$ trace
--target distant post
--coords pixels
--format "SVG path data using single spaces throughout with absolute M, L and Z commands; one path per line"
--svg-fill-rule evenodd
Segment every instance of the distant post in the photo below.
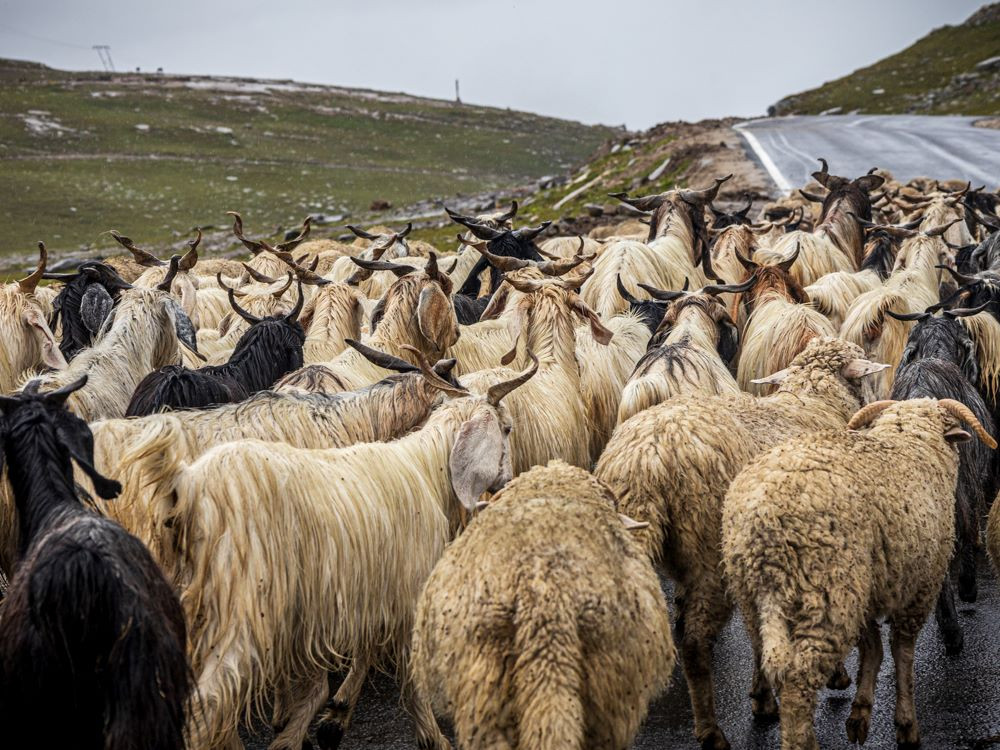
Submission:
M 461 104 L 459 89 L 459 79 L 455 78 L 455 100 L 456 104 Z

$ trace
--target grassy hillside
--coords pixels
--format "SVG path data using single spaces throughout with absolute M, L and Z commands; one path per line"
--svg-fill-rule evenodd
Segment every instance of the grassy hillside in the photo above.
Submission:
M 1000 2 L 984 7 L 962 24 L 936 29 L 906 49 L 874 64 L 812 90 L 786 97 L 773 106 L 774 114 L 817 114 L 837 107 L 844 113 L 856 110 L 865 113 L 887 114 L 900 113 L 990 115 L 1000 114 L 1000 61 L 977 68 L 978 64 L 1000 55 Z
M 192 227 L 225 223 L 225 210 L 241 210 L 256 233 L 298 222 L 307 212 L 356 216 L 378 200 L 401 206 L 425 199 L 495 190 L 563 171 L 589 157 L 614 131 L 530 114 L 385 93 L 280 81 L 63 72 L 32 63 L 0 60 L 0 234 L 4 239 L 0 254 L 31 252 L 34 240 L 45 239 L 59 254 L 111 243 L 100 232 L 115 227 L 147 246 L 167 244 Z

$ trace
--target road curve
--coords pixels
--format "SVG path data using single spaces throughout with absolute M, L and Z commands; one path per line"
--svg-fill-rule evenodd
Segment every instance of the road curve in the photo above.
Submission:
M 977 117 L 898 115 L 845 115 L 841 116 L 795 116 L 747 121 L 735 126 L 783 194 L 810 181 L 810 173 L 818 168 L 818 157 L 827 158 L 833 173 L 853 177 L 863 174 L 873 167 L 886 169 L 902 182 L 920 176 L 965 180 L 994 189 L 1000 184 L 1000 130 L 971 126 Z

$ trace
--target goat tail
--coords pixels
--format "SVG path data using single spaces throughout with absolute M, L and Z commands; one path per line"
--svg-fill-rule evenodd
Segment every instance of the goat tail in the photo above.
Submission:
M 773 686 L 780 686 L 793 665 L 795 653 L 787 619 L 773 593 L 764 593 L 759 604 L 758 623 L 762 652 L 762 668 Z
M 581 750 L 584 746 L 584 715 L 580 696 L 583 678 L 582 651 L 575 614 L 568 601 L 554 589 L 551 581 L 544 580 L 544 573 L 537 570 L 534 579 L 528 582 L 525 606 L 519 607 L 516 618 L 514 687 L 516 711 L 520 718 L 520 746 L 526 750 Z

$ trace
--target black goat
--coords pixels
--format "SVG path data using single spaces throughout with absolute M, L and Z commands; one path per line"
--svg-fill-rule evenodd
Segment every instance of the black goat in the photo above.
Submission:
M 68 363 L 81 350 L 91 345 L 95 336 L 110 313 L 122 290 L 133 288 L 126 283 L 112 267 L 96 261 L 86 261 L 79 266 L 77 272 L 69 274 L 45 273 L 42 278 L 64 281 L 65 285 L 53 301 L 53 316 L 49 322 L 51 329 L 55 331 L 60 317 L 62 322 L 62 335 L 59 347 Z
M 918 321 L 910 333 L 893 386 L 891 398 L 901 400 L 917 398 L 954 399 L 968 406 L 991 435 L 996 435 L 996 423 L 990 407 L 976 387 L 979 372 L 975 345 L 965 328 L 956 318 L 980 312 L 973 310 L 946 310 L 943 317 L 934 317 L 928 312 L 904 315 L 889 314 L 897 319 Z M 955 497 L 956 544 L 955 561 L 958 565 L 958 593 L 963 601 L 970 602 L 976 599 L 976 557 L 980 535 L 980 523 L 996 493 L 997 459 L 993 451 L 979 441 L 969 441 L 959 446 L 960 465 Z M 956 610 L 950 575 L 944 583 L 937 603 L 936 617 L 948 653 L 957 653 L 962 649 L 963 637 Z
M 108 500 L 120 493 L 121 485 L 100 475 L 93 466 L 93 437 L 86 423 L 64 408 L 67 397 L 86 383 L 86 377 L 57 391 L 38 394 L 36 381 L 18 395 L 0 397 L 3 452 L 14 497 L 20 534 L 19 562 L 0 615 L 0 717 L 5 747 L 71 747 L 86 750 L 181 750 L 184 746 L 185 712 L 192 682 L 186 660 L 186 632 L 183 611 L 173 590 L 143 544 L 117 524 L 84 506 L 74 479 L 72 461 L 89 476 L 98 495 Z
M 752 206 L 752 197 L 746 196 L 747 205 L 742 209 L 728 213 L 717 209 L 712 203 L 707 204 L 713 217 L 712 229 L 717 231 L 731 226 L 746 225 L 751 225 L 748 214 Z
M 261 319 L 245 311 L 236 303 L 233 290 L 228 291 L 230 304 L 251 326 L 239 339 L 230 358 L 225 364 L 192 370 L 180 365 L 170 365 L 150 373 L 138 384 L 127 409 L 126 416 L 144 416 L 167 409 L 201 409 L 228 403 L 238 402 L 261 390 L 265 390 L 287 373 L 302 367 L 305 334 L 297 319 L 303 304 L 302 285 L 299 281 L 299 301 L 290 313 Z
M 660 301 L 654 298 L 650 299 L 639 299 L 632 296 L 622 282 L 619 274 L 616 278 L 617 292 L 629 305 L 630 311 L 638 315 L 650 332 L 655 333 L 663 318 L 670 301 Z M 689 281 L 685 278 L 685 284 L 682 291 L 687 291 Z

